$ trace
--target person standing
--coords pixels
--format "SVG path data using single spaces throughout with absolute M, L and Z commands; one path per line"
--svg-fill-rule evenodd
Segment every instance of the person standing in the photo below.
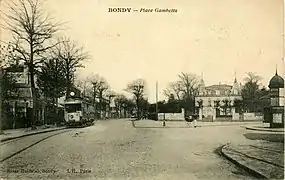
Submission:
M 194 119 L 193 122 L 194 128 L 198 127 L 197 126 L 197 119 Z
M 193 118 L 193 125 L 195 129 L 198 125 L 197 120 L 198 116 L 196 115 L 194 115 Z

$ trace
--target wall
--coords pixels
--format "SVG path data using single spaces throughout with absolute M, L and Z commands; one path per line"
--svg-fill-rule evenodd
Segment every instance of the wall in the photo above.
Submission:
M 169 120 L 185 120 L 185 111 L 186 110 L 182 109 L 181 113 L 158 113 L 158 120 L 164 120 L 162 119 Z
M 244 113 L 243 116 L 243 120 L 263 120 L 263 116 L 256 116 L 255 113 Z
M 240 116 L 239 113 L 233 113 L 232 116 L 232 120 L 240 120 Z
M 279 100 L 279 106 L 284 106 L 285 104 L 285 89 L 284 88 L 280 88 L 279 91 L 279 97 L 280 95 Z

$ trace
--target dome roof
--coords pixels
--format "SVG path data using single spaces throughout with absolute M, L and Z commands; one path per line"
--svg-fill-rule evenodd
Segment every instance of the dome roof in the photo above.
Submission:
M 275 76 L 272 77 L 269 83 L 269 88 L 284 88 L 284 79 L 280 76 L 277 74 L 277 70 Z

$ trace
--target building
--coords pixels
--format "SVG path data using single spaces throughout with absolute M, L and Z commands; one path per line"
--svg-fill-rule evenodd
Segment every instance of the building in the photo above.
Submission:
M 5 124 L 6 128 L 12 128 L 25 127 L 29 125 L 29 119 L 31 118 L 33 105 L 32 93 L 31 84 L 29 73 L 27 67 L 23 65 L 15 65 L 5 69 L 8 75 L 8 76 L 12 77 L 14 82 L 14 89 L 8 92 L 8 98 L 6 103 L 5 101 L 5 107 L 6 117 Z M 37 110 L 36 117 L 37 121 L 44 122 L 44 114 L 43 101 L 37 92 Z M 35 79 L 36 82 L 36 76 Z M 37 85 L 36 88 L 37 90 Z
M 236 77 L 232 85 L 225 84 L 221 84 L 221 83 L 217 85 L 205 86 L 204 82 L 202 77 L 199 89 L 198 94 L 195 98 L 195 103 L 196 111 L 199 115 L 199 119 L 202 120 L 202 118 L 211 120 L 215 120 L 218 117 L 232 117 L 235 113 L 236 105 L 235 105 L 237 101 L 242 100 L 241 91 L 241 84 L 238 83 Z

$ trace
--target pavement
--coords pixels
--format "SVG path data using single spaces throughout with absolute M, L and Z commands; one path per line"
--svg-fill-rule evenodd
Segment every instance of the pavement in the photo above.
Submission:
M 259 178 L 272 179 L 284 179 L 284 128 L 275 128 L 273 129 L 269 128 L 267 124 L 263 124 L 261 125 L 250 125 L 242 126 L 250 132 L 247 134 L 248 138 L 252 140 L 249 144 L 237 144 L 229 143 L 224 145 L 221 150 L 222 155 L 235 164 L 240 167 L 244 169 L 255 176 Z
M 269 128 L 269 124 L 261 122 L 198 122 L 198 127 L 232 126 L 237 125 L 241 127 L 246 129 L 244 136 L 251 141 L 243 143 L 228 143 L 222 146 L 221 150 L 221 154 L 225 157 L 231 162 L 240 167 L 249 173 L 258 178 L 273 179 L 284 179 L 284 128 Z M 166 122 L 166 126 L 163 128 L 179 128 L 183 127 L 183 124 Z M 157 121 L 151 125 L 157 128 L 162 126 L 162 122 Z M 193 127 L 191 123 L 189 125 Z
M 246 145 L 242 144 L 238 145 L 228 144 L 222 147 L 222 154 L 233 163 L 246 170 L 250 173 L 259 178 L 272 179 L 284 179 L 284 144 L 280 143 L 279 147 L 276 142 L 272 144 L 267 143 L 265 144 L 261 144 L 257 145 L 257 144 Z
M 1 152 L 3 157 L 8 157 L 2 163 L 0 169 L 0 176 L 4 179 L 105 179 L 140 180 L 151 179 L 158 180 L 177 179 L 181 180 L 210 179 L 253 179 L 251 175 L 239 168 L 217 153 L 217 148 L 228 142 L 242 143 L 248 141 L 244 136 L 241 136 L 246 130 L 238 125 L 224 126 L 209 126 L 194 128 L 188 127 L 186 123 L 180 122 L 166 123 L 167 128 L 162 128 L 160 123 L 148 120 L 134 121 L 135 128 L 132 125 L 132 121 L 128 120 L 119 119 L 117 120 L 99 121 L 93 126 L 82 128 L 72 129 L 57 135 L 45 133 L 33 136 L 24 137 L 1 146 Z M 30 147 L 17 154 L 10 155 L 11 149 L 15 152 L 21 149 L 22 145 Z M 42 138 L 47 138 L 37 144 Z
M 191 123 L 181 122 L 166 122 L 166 126 L 162 127 L 162 122 L 149 120 L 131 121 L 127 119 L 116 119 L 118 120 L 98 121 L 94 126 L 43 133 L 18 139 L 1 144 L 1 159 L 0 176 L 4 179 L 100 179 L 158 179 L 162 180 L 169 179 L 245 179 L 266 178 L 283 179 L 284 161 L 284 134 L 281 133 L 249 130 L 243 127 L 261 126 L 261 123 L 243 122 L 198 122 L 198 127 L 194 128 Z
M 44 125 L 42 126 L 38 126 L 37 129 L 33 130 L 30 129 L 32 128 L 25 128 L 15 129 L 3 130 L 4 134 L 1 134 L 0 137 L 0 142 L 4 142 L 10 140 L 19 138 L 23 137 L 37 134 L 44 133 L 61 130 L 61 129 L 65 129 L 65 127 L 48 126 Z
M 262 123 L 258 125 L 248 125 L 248 124 L 245 126 L 244 127 L 249 130 L 260 131 L 275 132 L 280 132 L 284 133 L 284 128 L 271 128 L 269 127 L 269 123 Z

